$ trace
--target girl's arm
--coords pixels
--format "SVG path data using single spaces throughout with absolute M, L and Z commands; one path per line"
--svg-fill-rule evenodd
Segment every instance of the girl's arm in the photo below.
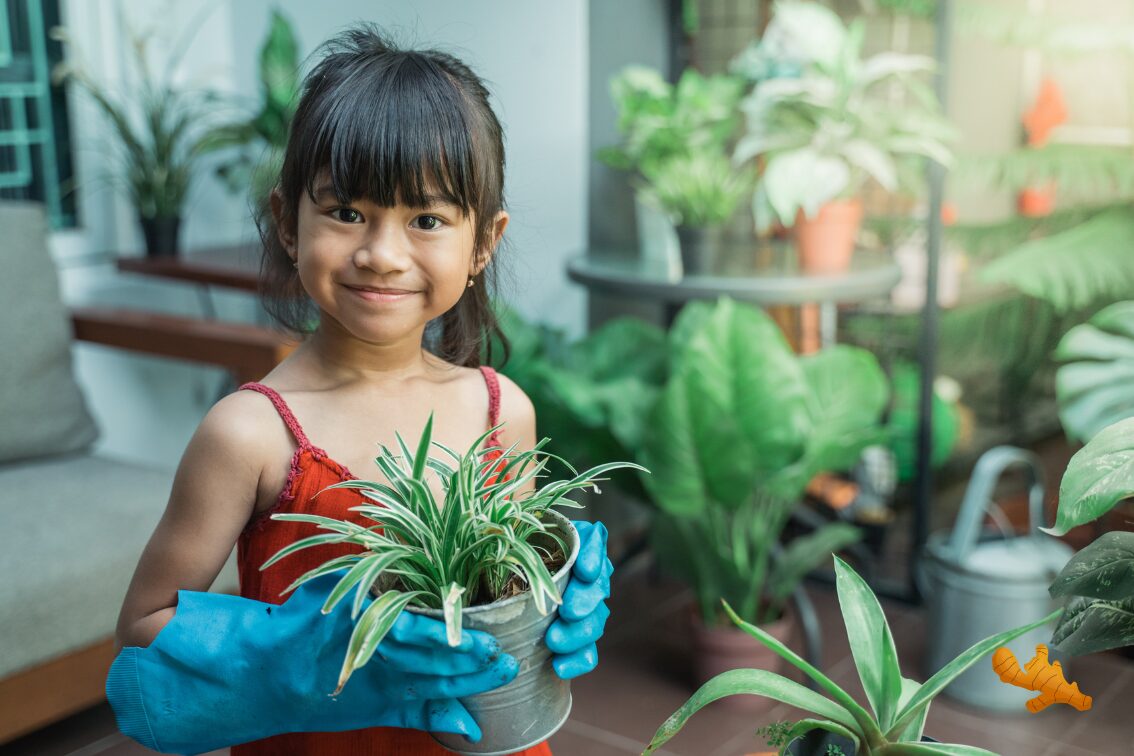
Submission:
M 463 733 L 475 740 L 481 736 L 477 723 L 458 700 L 511 682 L 519 666 L 488 633 L 466 630 L 458 647 L 448 646 L 444 622 L 403 612 L 371 660 L 356 673 L 339 696 L 331 698 L 354 627 L 350 601 L 341 601 L 329 616 L 320 611 L 341 572 L 304 583 L 280 606 L 236 596 L 206 592 L 254 509 L 261 475 L 260 461 L 278 458 L 281 449 L 272 447 L 274 415 L 269 419 L 248 404 L 271 406 L 247 392 L 226 398 L 209 413 L 193 437 L 178 469 L 168 507 L 139 563 L 120 616 L 118 639 L 123 646 L 109 669 L 105 690 L 121 731 L 154 751 L 195 754 L 292 731 L 327 732 L 383 726 Z
M 228 558 L 239 535 L 253 513 L 263 461 L 266 457 L 265 428 L 271 428 L 270 407 L 266 407 L 248 392 L 237 392 L 221 400 L 211 409 L 193 435 L 180 462 L 165 511 L 140 558 L 120 612 L 116 633 L 117 646 L 147 646 L 174 615 L 178 590 L 207 591 Z

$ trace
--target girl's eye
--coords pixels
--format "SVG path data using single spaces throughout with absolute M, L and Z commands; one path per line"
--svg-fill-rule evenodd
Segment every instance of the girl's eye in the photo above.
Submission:
M 361 220 L 361 215 L 358 211 L 351 208 L 337 208 L 330 213 L 338 220 L 347 223 L 355 223 Z
M 428 215 L 422 215 L 415 219 L 418 228 L 429 231 L 438 229 L 444 222 L 436 216 Z

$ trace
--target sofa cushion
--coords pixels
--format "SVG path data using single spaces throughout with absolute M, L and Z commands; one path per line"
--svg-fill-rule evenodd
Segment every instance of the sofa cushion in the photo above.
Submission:
M 4 234 L 0 249 L 0 302 L 4 302 L 4 324 L 0 334 L 0 462 L 75 451 L 86 448 L 97 438 L 97 429 L 72 374 L 71 350 L 72 334 L 69 316 L 61 300 L 56 271 L 47 246 L 47 225 L 43 208 L 39 204 L 23 202 L 0 202 L 0 228 Z
M 141 552 L 165 508 L 173 477 L 170 471 L 149 469 L 82 454 L 0 466 L 0 615 L 0 678 L 113 635 L 121 605 Z M 238 581 L 232 556 L 213 585 L 213 590 L 236 592 Z

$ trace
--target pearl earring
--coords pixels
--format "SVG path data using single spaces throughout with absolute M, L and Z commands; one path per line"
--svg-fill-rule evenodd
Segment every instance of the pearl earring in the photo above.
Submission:
M 298 269 L 299 265 L 298 266 L 298 261 L 293 261 L 293 268 Z
M 469 288 L 473 286 L 475 282 L 473 278 L 470 278 L 466 284 L 466 288 Z

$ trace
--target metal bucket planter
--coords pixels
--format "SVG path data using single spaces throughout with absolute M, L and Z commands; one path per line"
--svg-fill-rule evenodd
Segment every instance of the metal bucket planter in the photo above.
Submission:
M 1059 605 L 1049 594 L 1047 589 L 1074 552 L 1065 544 L 1036 530 L 1043 523 L 1044 490 L 1041 465 L 1035 455 L 1014 447 L 1000 446 L 987 451 L 977 462 L 952 533 L 936 533 L 928 539 L 919 577 L 929 602 L 929 640 L 925 672 L 930 676 L 970 646 L 984 638 L 1043 618 Z M 1008 466 L 1022 463 L 1030 474 L 1029 507 L 1029 534 L 1015 537 L 981 537 L 981 524 L 996 481 Z M 974 665 L 943 690 L 947 696 L 984 710 L 1026 713 L 1025 702 L 1036 694 L 1001 682 L 990 663 Z M 1021 663 L 1034 655 L 1037 643 L 1049 643 L 1053 627 L 1043 625 L 1007 644 Z M 1059 658 L 1056 648 L 1052 650 L 1051 659 Z
M 545 741 L 567 721 L 572 705 L 570 684 L 556 675 L 550 662 L 552 654 L 544 642 L 544 635 L 558 614 L 555 610 L 544 616 L 537 611 L 531 592 L 527 592 L 496 603 L 464 608 L 462 612 L 463 627 L 493 634 L 505 652 L 515 657 L 520 667 L 519 675 L 506 686 L 460 700 L 482 729 L 482 739 L 474 744 L 461 735 L 448 733 L 431 733 L 435 740 L 451 751 L 470 756 L 501 756 L 524 750 Z M 567 518 L 551 510 L 547 515 L 555 524 L 553 529 L 565 538 L 569 551 L 567 561 L 552 577 L 562 596 L 580 548 L 578 534 Z M 411 610 L 443 621 L 442 610 L 411 608 Z

